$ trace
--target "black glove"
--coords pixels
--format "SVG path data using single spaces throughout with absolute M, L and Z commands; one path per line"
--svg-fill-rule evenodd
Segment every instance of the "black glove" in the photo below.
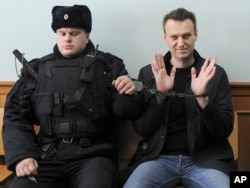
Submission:
M 37 124 L 37 121 L 34 109 L 32 103 L 32 98 L 34 91 L 33 89 L 29 88 L 25 88 L 24 91 L 23 96 L 22 94 L 19 98 L 19 102 L 21 109 L 21 116 L 25 119 L 26 119 L 35 124 Z

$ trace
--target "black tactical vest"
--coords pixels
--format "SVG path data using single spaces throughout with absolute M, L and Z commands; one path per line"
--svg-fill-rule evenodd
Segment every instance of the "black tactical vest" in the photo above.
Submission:
M 68 60 L 57 58 L 52 54 L 42 58 L 39 66 L 38 81 L 34 97 L 36 113 L 41 127 L 41 134 L 46 135 L 51 135 L 57 138 L 74 137 L 94 137 L 103 134 L 109 123 L 109 117 L 111 113 L 112 95 L 112 78 L 108 72 L 111 68 L 109 62 L 103 60 L 102 52 L 99 52 L 95 57 L 87 55 Z

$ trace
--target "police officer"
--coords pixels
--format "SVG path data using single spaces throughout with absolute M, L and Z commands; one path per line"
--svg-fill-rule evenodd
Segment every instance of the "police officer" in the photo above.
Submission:
M 20 77 L 6 98 L 3 131 L 4 145 L 8 169 L 16 172 L 9 188 L 53 188 L 57 187 L 78 188 L 93 188 L 112 187 L 113 178 L 116 168 L 115 156 L 113 122 L 114 118 L 134 119 L 139 116 L 144 98 L 137 90 L 135 82 L 128 77 L 125 67 L 121 59 L 108 53 L 102 52 L 95 48 L 90 39 L 92 23 L 91 13 L 88 7 L 84 5 L 76 5 L 72 6 L 55 6 L 52 10 L 52 28 L 56 35 L 57 42 L 53 49 L 53 53 L 31 61 L 30 65 L 36 73 L 37 78 L 24 68 Z M 40 124 L 39 137 L 35 136 L 33 125 Z

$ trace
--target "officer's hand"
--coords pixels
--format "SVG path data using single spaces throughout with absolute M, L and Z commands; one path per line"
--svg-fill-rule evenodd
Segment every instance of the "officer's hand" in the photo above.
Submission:
M 117 78 L 117 79 L 112 82 L 112 84 L 117 90 L 120 94 L 134 95 L 136 92 L 136 88 L 135 83 L 128 77 L 130 76 L 124 75 Z
M 36 175 L 37 175 L 38 164 L 36 160 L 32 158 L 28 158 L 23 160 L 18 163 L 17 164 L 15 168 L 17 177 L 29 176 Z

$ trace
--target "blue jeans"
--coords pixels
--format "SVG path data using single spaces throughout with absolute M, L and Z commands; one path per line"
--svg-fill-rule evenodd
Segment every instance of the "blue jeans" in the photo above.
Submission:
M 214 169 L 206 168 L 202 168 L 195 165 L 190 157 L 181 155 L 168 156 L 166 155 L 161 155 L 155 160 L 145 162 L 139 165 L 133 172 L 128 179 L 123 188 L 171 188 L 180 183 L 184 186 L 188 188 L 229 188 L 230 184 L 229 176 L 220 171 Z

